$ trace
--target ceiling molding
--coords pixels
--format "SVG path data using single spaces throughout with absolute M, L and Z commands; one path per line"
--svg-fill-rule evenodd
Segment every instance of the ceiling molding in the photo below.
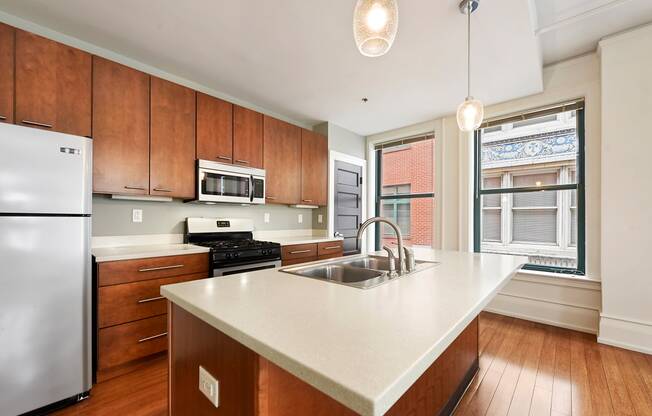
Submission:
M 557 20 L 554 22 L 541 27 L 536 28 L 535 35 L 539 36 L 548 32 L 554 31 L 561 28 L 577 22 L 586 18 L 591 17 L 627 3 L 632 0 L 612 0 L 607 3 L 594 7 L 586 9 L 576 14 Z

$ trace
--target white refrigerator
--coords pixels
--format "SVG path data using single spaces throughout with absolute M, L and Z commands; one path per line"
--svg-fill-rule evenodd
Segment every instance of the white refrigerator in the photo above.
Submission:
M 79 399 L 90 390 L 92 381 L 92 281 L 90 248 L 92 200 L 92 139 L 0 123 L 0 414 L 17 415 L 62 401 Z

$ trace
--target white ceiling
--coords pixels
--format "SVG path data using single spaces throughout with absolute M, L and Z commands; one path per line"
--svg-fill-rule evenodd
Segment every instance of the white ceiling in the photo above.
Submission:
M 329 121 L 362 135 L 372 134 L 453 113 L 466 94 L 465 44 L 465 18 L 457 9 L 458 0 L 412 0 L 399 2 L 399 30 L 394 46 L 386 56 L 370 59 L 359 54 L 353 41 L 352 16 L 355 0 L 316 1 L 312 0 L 114 0 L 110 1 L 68 0 L 0 0 L 0 10 L 7 13 L 122 55 L 308 125 Z M 481 8 L 474 14 L 473 95 L 488 104 L 495 103 L 539 92 L 542 88 L 540 43 L 536 33 L 538 29 L 545 62 L 552 62 L 594 49 L 599 37 L 652 19 L 652 0 L 502 0 L 481 2 Z M 573 16 L 597 6 L 605 9 L 575 22 Z M 361 97 L 369 97 L 369 103 L 361 104 Z

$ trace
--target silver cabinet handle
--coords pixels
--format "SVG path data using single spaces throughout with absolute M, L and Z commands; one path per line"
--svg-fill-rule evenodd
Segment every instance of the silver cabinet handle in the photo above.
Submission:
M 322 248 L 325 250 L 332 250 L 339 249 L 342 247 L 338 245 L 336 246 L 332 246 Z
M 140 343 L 152 340 L 163 337 L 168 335 L 167 331 L 163 333 L 152 336 L 144 338 L 138 340 L 138 343 Z
M 150 298 L 138 300 L 137 303 L 140 304 L 151 302 L 164 299 L 164 297 L 163 296 L 160 296 L 156 297 Z
M 245 164 L 249 164 L 250 162 L 246 160 L 236 159 L 235 162 L 238 163 Z
M 272 200 L 276 200 L 278 198 L 271 196 L 266 196 L 266 199 Z
M 145 191 L 146 189 L 144 187 L 132 186 L 127 186 L 129 185 L 123 187 L 126 189 L 131 190 L 141 190 Z
M 307 249 L 309 250 L 304 250 L 290 251 L 289 255 L 290 254 L 297 254 L 308 253 L 312 251 L 312 250 Z
M 155 267 L 139 269 L 138 271 L 141 272 L 146 272 L 164 270 L 180 268 L 184 267 L 184 265 L 183 264 L 179 264 L 177 265 L 163 266 L 159 267 Z
M 172 190 L 163 188 L 154 188 L 153 190 L 157 192 L 164 192 L 168 193 L 173 191 Z
M 6 116 L 0 115 L 0 120 L 5 120 L 8 118 Z
M 22 120 L 21 123 L 23 124 L 41 127 L 48 128 L 52 128 L 53 126 L 49 124 L 43 123 L 27 120 Z
M 217 159 L 226 160 L 230 160 L 228 161 L 232 160 L 232 158 L 227 156 L 219 156 L 218 154 Z
M 309 203 L 314 201 L 311 199 L 304 199 L 301 201 L 306 202 L 308 202 Z

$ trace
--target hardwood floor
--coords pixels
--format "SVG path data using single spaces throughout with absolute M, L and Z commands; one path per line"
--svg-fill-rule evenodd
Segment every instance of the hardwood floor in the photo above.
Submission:
M 454 415 L 506 415 L 510 416 L 543 415 L 555 416 L 576 415 L 652 416 L 652 356 L 599 344 L 595 340 L 595 336 L 483 312 L 480 316 L 480 370 L 462 399 Z M 163 357 L 144 370 L 125 375 L 94 386 L 90 399 L 54 414 L 58 416 L 102 416 L 107 415 L 162 416 L 167 414 L 167 359 Z

